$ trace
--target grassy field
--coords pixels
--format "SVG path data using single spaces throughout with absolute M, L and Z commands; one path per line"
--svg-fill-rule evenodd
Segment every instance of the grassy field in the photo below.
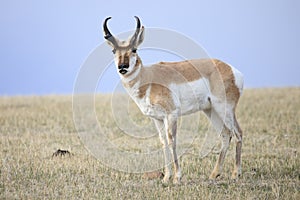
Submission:
M 120 172 L 107 167 L 89 153 L 79 138 L 73 122 L 72 105 L 72 96 L 12 97 L 0 97 L 0 199 L 146 199 L 290 199 L 300 199 L 300 88 L 279 88 L 275 89 L 249 89 L 245 90 L 237 110 L 237 116 L 244 133 L 244 138 L 242 158 L 243 173 L 241 178 L 235 182 L 229 180 L 234 160 L 234 146 L 232 142 L 224 164 L 224 172 L 215 183 L 211 183 L 208 178 L 218 155 L 211 152 L 206 158 L 201 158 L 195 154 L 184 154 L 180 160 L 183 176 L 181 185 L 162 185 L 159 178 L 150 180 L 144 178 L 142 174 Z M 109 96 L 98 96 L 96 105 L 98 119 L 107 126 L 106 129 L 113 139 L 117 133 L 112 114 L 108 114 L 110 102 Z M 70 151 L 71 155 L 52 157 L 52 154 L 58 149 L 65 149 Z M 142 118 L 137 110 L 133 107 L 132 114 L 137 116 L 139 123 L 149 123 L 146 119 Z M 203 121 L 203 127 L 207 126 L 205 119 L 202 115 Z M 153 142 L 158 145 L 158 138 Z

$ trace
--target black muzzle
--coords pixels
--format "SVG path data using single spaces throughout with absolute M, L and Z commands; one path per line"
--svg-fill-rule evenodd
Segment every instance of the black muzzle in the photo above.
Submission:
M 119 72 L 120 73 L 124 75 L 125 74 L 129 71 L 126 70 L 129 68 L 129 65 L 125 64 L 122 64 L 118 66 Z

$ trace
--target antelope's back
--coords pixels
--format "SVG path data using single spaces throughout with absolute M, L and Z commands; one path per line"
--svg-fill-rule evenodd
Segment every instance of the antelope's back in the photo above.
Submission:
M 243 77 L 242 73 L 235 68 L 228 64 L 224 62 L 217 59 L 195 59 L 193 60 L 188 60 L 177 62 L 161 62 L 151 66 L 151 70 L 153 75 L 153 79 L 157 82 L 161 82 L 163 84 L 175 84 L 179 85 L 192 83 L 201 79 L 206 81 L 208 86 L 211 93 L 216 95 L 220 94 L 225 91 L 228 99 L 237 102 L 242 93 L 243 89 Z

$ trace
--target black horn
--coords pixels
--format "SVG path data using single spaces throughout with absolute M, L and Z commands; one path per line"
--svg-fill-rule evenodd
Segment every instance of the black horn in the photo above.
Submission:
M 117 46 L 117 43 L 114 37 L 109 30 L 107 26 L 107 21 L 111 19 L 111 17 L 107 17 L 104 22 L 103 25 L 104 34 L 105 34 L 104 38 L 108 40 L 115 46 Z
M 109 30 L 107 26 L 107 22 L 110 18 L 111 20 L 111 17 L 107 17 L 109 18 L 106 18 L 103 24 L 103 27 L 105 35 L 105 37 L 104 35 L 105 39 L 108 39 L 108 37 L 112 36 L 112 35 Z
M 134 16 L 137 22 L 137 29 L 140 29 L 141 25 L 140 20 L 137 16 Z
M 133 44 L 133 47 L 137 39 L 138 35 L 140 31 L 141 25 L 140 19 L 136 16 L 134 16 L 136 20 L 137 23 L 136 30 L 133 36 L 132 37 L 130 42 L 132 46 Z

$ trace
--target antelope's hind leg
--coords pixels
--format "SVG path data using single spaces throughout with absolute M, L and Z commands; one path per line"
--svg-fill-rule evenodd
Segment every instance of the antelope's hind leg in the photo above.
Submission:
M 237 179 L 242 173 L 241 164 L 241 160 L 242 142 L 242 131 L 236 119 L 235 113 L 234 115 L 234 132 L 237 139 L 236 146 L 236 158 L 234 167 L 231 178 L 233 179 Z
M 205 111 L 206 115 L 210 118 L 212 123 L 214 127 L 217 131 L 218 133 L 221 132 L 222 140 L 222 147 L 220 155 L 218 160 L 213 171 L 210 176 L 210 179 L 214 179 L 219 176 L 222 170 L 223 163 L 226 155 L 226 153 L 229 147 L 232 136 L 235 135 L 237 139 L 236 146 L 236 152 L 235 163 L 231 178 L 233 179 L 237 179 L 241 174 L 241 162 L 242 140 L 242 131 L 236 119 L 235 111 L 234 107 L 233 109 L 228 109 L 226 114 L 219 112 L 215 111 L 213 107 L 210 111 Z M 229 107 L 231 106 L 227 106 L 227 108 Z M 224 116 L 223 118 L 220 116 Z
M 231 138 L 231 134 L 229 129 L 225 126 L 224 122 L 217 112 L 212 108 L 208 110 L 205 110 L 204 112 L 210 120 L 213 126 L 217 133 L 215 134 L 220 134 L 221 136 L 222 145 L 220 153 L 218 159 L 212 172 L 210 176 L 209 175 L 209 179 L 213 180 L 220 176 L 222 172 L 224 160 L 225 160 L 226 154 L 230 144 Z
M 223 168 L 224 161 L 230 144 L 231 138 L 230 132 L 224 125 L 224 129 L 221 134 L 222 140 L 221 138 L 222 144 L 221 151 L 219 155 L 218 159 L 212 172 L 209 178 L 209 179 L 213 180 L 217 178 L 217 177 L 221 175 Z

